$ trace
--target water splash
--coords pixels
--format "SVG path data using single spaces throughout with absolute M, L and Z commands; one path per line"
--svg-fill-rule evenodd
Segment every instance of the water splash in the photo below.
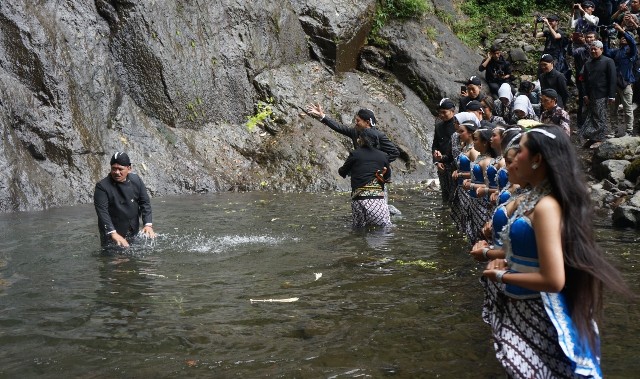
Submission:
M 198 253 L 212 253 L 217 254 L 229 251 L 242 246 L 253 245 L 261 245 L 274 246 L 286 241 L 295 241 L 298 239 L 285 236 L 280 237 L 269 235 L 231 235 L 218 237 L 214 237 L 200 233 L 195 234 L 190 234 L 174 237 L 168 236 L 168 241 L 171 246 L 187 251 Z

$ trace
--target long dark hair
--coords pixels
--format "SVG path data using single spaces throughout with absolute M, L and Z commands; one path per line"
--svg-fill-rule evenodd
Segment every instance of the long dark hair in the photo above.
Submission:
M 481 140 L 487 144 L 487 152 L 492 158 L 496 158 L 498 154 L 497 153 L 490 143 L 491 134 L 492 134 L 491 130 L 486 128 L 480 128 L 482 129 L 478 129 L 473 133 L 478 135 Z
M 614 291 L 633 297 L 618 270 L 605 259 L 602 249 L 596 244 L 592 224 L 592 205 L 585 181 L 582 167 L 579 163 L 574 147 L 563 129 L 554 125 L 543 125 L 535 127 L 545 132 L 528 132 L 525 144 L 531 156 L 540 153 L 547 168 L 547 176 L 554 197 L 562 208 L 562 244 L 566 277 L 563 292 L 570 308 L 571 316 L 582 338 L 596 351 L 597 337 L 591 320 L 600 320 L 602 309 L 603 284 Z
M 378 136 L 374 129 L 369 128 L 365 128 L 357 132 L 358 139 L 360 143 L 360 146 L 368 148 L 378 148 L 380 144 Z

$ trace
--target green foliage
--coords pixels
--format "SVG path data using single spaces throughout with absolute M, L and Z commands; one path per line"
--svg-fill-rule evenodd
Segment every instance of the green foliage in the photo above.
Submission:
M 251 116 L 247 116 L 248 120 L 246 124 L 247 128 L 250 132 L 253 131 L 256 125 L 262 125 L 267 122 L 271 121 L 271 117 L 273 114 L 273 110 L 270 103 L 273 103 L 273 99 L 271 97 L 267 102 L 259 101 L 256 107 L 256 113 Z
M 530 22 L 535 13 L 543 13 L 547 10 L 558 10 L 558 12 L 565 12 L 571 9 L 570 7 L 573 2 L 564 0 L 464 0 L 460 5 L 460 10 L 468 16 L 467 20 L 453 21 L 442 12 L 437 12 L 437 16 L 445 23 L 451 26 L 454 33 L 467 45 L 476 46 L 480 44 L 483 38 L 493 39 L 498 32 L 492 25 L 507 25 Z
M 374 40 L 379 37 L 379 32 L 387 22 L 393 19 L 401 19 L 418 18 L 422 16 L 431 9 L 430 3 L 425 0 L 379 0 L 374 20 L 371 34 Z

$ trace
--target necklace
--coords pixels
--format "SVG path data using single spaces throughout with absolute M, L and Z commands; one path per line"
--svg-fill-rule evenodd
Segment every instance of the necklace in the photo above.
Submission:
M 505 250 L 507 261 L 510 261 L 512 256 L 512 245 L 509 237 L 511 225 L 519 218 L 534 209 L 538 202 L 544 197 L 551 193 L 551 188 L 547 180 L 545 180 L 537 186 L 529 190 L 522 195 L 522 199 L 506 225 L 500 234 L 500 237 L 503 242 L 503 246 Z
M 481 161 L 486 158 L 488 157 L 484 154 L 479 154 L 474 161 L 474 165 L 475 164 Z

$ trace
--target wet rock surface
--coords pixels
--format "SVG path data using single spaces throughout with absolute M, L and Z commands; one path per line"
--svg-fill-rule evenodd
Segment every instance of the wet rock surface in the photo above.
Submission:
M 638 170 L 640 159 L 640 137 L 627 136 L 618 138 L 612 138 L 605 141 L 594 151 L 583 151 L 586 160 L 591 159 L 591 172 L 594 177 L 591 183 L 592 200 L 597 208 L 608 209 L 611 213 L 612 221 L 615 226 L 640 228 L 640 198 L 638 174 Z
M 36 7 L 26 0 L 0 3 L 0 122 L 3 131 L 0 163 L 4 168 L 0 181 L 0 211 L 35 210 L 55 206 L 91 202 L 95 182 L 107 174 L 109 156 L 115 151 L 128 151 L 135 171 L 141 175 L 153 196 L 214 191 L 267 189 L 290 191 L 330 189 L 348 189 L 348 182 L 336 173 L 351 148 L 350 142 L 302 112 L 308 102 L 321 102 L 331 116 L 349 125 L 357 109 L 367 106 L 375 111 L 381 127 L 403 152 L 393 166 L 395 183 L 416 183 L 435 176 L 428 152 L 434 124 L 432 105 L 443 96 L 455 96 L 458 87 L 453 83 L 475 73 L 475 63 L 464 69 L 443 66 L 439 62 L 467 61 L 469 53 L 444 25 L 435 42 L 449 44 L 445 55 L 436 55 L 437 45 L 416 39 L 424 27 L 438 24 L 435 18 L 391 27 L 386 31 L 393 47 L 371 73 L 349 69 L 361 62 L 360 51 L 373 16 L 373 2 L 230 1 L 138 2 L 123 0 L 98 0 L 86 2 L 44 3 Z M 416 43 L 429 45 L 423 52 L 409 47 Z

